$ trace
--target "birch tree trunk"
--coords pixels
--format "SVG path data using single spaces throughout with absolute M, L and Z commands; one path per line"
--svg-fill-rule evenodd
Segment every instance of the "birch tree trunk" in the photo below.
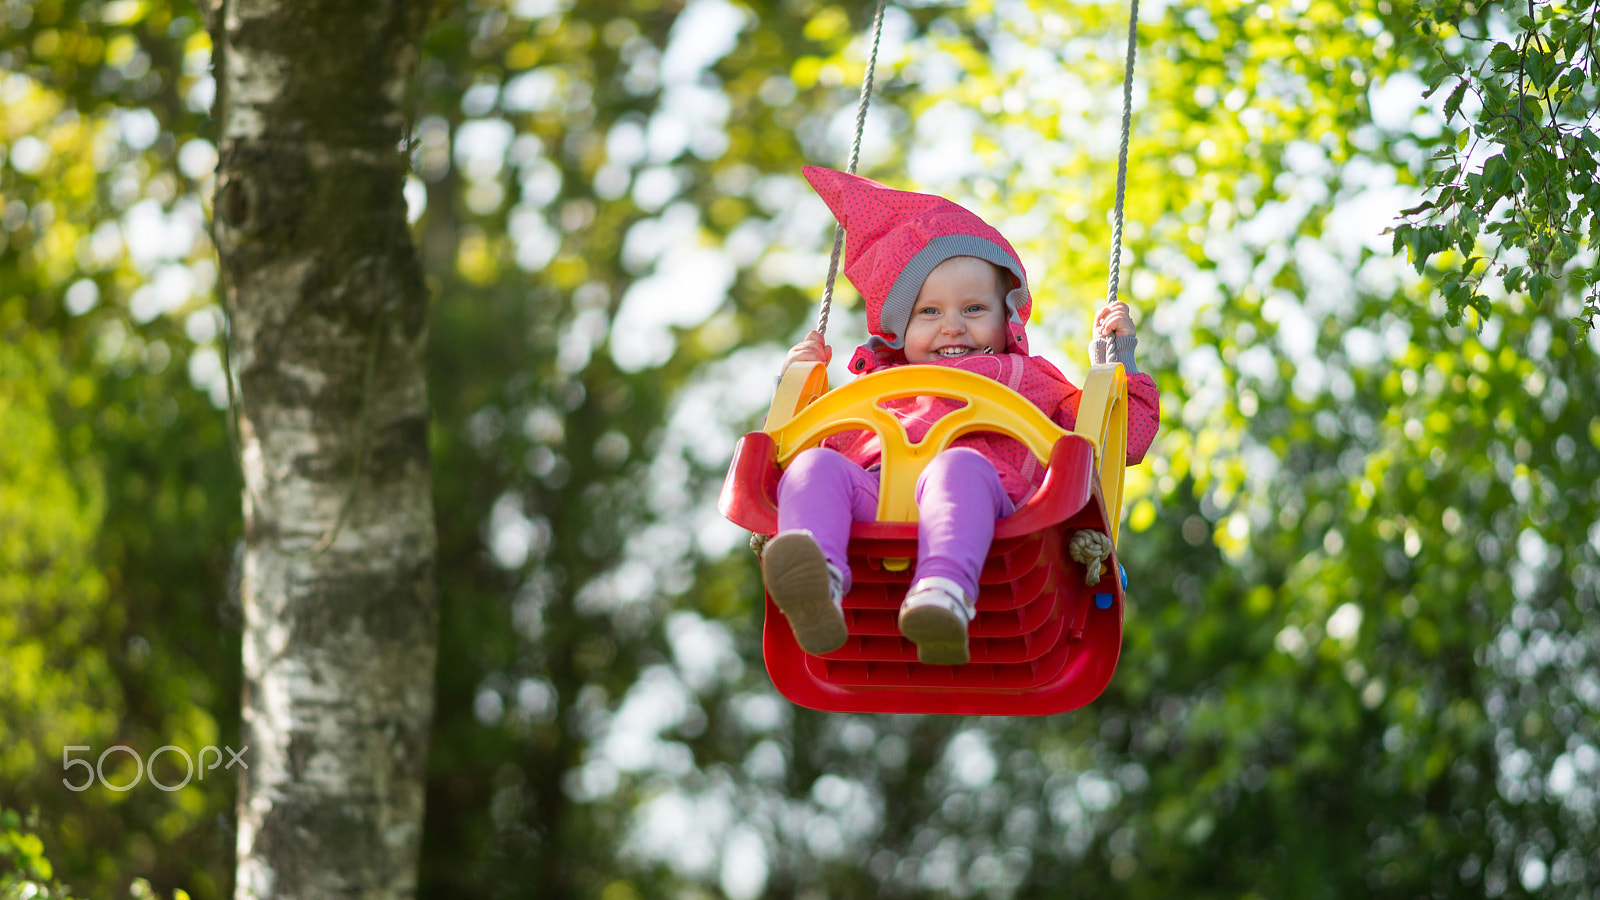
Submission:
M 243 742 L 248 745 L 238 807 L 236 898 L 414 897 L 423 808 L 425 758 L 432 712 L 438 609 L 425 380 L 427 291 L 405 216 L 402 102 L 424 24 L 425 3 L 390 0 L 224 0 L 212 17 L 221 137 L 214 229 L 230 301 L 245 491 Z

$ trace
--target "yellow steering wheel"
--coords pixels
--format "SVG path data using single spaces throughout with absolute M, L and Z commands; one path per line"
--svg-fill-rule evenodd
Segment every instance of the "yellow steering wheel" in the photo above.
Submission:
M 800 451 L 819 445 L 829 435 L 857 429 L 870 430 L 880 438 L 882 458 L 878 521 L 916 522 L 915 487 L 923 469 L 933 457 L 965 433 L 992 432 L 1015 438 L 1047 466 L 1054 443 L 1066 433 L 1030 401 L 990 378 L 943 366 L 905 365 L 862 376 L 838 390 L 828 391 L 826 368 L 822 363 L 795 363 L 784 373 L 763 429 L 775 440 L 779 466 L 787 466 Z M 1117 537 L 1126 454 L 1126 377 L 1121 364 L 1091 366 L 1081 397 L 1074 433 L 1088 439 L 1095 448 L 1106 512 L 1113 542 Z M 911 442 L 902 421 L 882 407 L 883 402 L 918 396 L 936 396 L 962 401 L 965 405 L 939 418 L 920 442 Z

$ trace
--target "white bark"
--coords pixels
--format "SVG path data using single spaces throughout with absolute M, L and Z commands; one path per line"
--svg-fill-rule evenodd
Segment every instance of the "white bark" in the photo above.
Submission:
M 273 0 L 232 0 L 215 19 L 222 146 L 215 232 L 229 287 L 244 473 L 246 546 L 241 592 L 245 610 L 243 728 L 247 752 L 238 810 L 236 898 L 411 897 L 415 891 L 438 614 L 424 372 L 426 295 L 403 213 L 400 90 L 422 26 L 416 5 L 389 0 L 320 0 L 295 4 Z

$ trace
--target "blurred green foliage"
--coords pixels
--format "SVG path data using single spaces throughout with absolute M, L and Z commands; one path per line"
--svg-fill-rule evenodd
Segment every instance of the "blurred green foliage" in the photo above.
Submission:
M 213 777 L 167 793 L 142 780 L 135 790 L 71 790 L 83 773 L 64 768 L 64 747 L 93 764 L 112 746 L 127 747 L 104 758 L 107 782 L 126 785 L 154 752 L 169 743 L 192 755 L 236 735 L 237 641 L 226 583 L 239 519 L 237 483 L 220 409 L 190 383 L 191 362 L 216 361 L 203 331 L 214 264 L 204 239 L 205 100 L 192 94 L 205 75 L 207 48 L 195 11 L 184 6 L 50 1 L 4 4 L 0 29 L 0 339 L 5 372 L 0 413 L 8 425 L 0 513 L 5 613 L 0 642 L 7 687 L 0 695 L 0 734 L 5 734 L 0 806 L 40 810 L 39 829 L 60 877 L 90 896 L 121 895 L 139 874 L 158 884 L 164 896 L 181 885 L 201 896 L 217 896 L 230 879 L 232 779 Z M 182 757 L 168 750 L 143 777 L 183 783 Z
M 1436 213 L 1450 165 L 1482 166 L 1460 134 L 1508 144 L 1509 119 L 1450 116 L 1451 78 L 1510 78 L 1490 43 L 1448 40 L 1497 21 L 1514 53 L 1545 53 L 1512 9 L 1285 0 L 1161 8 L 1142 21 L 1122 288 L 1140 314 L 1140 364 L 1162 385 L 1166 424 L 1149 463 L 1130 471 L 1123 558 L 1132 582 L 1123 661 L 1108 693 L 1088 709 L 1046 720 L 814 715 L 777 699 L 760 666 L 757 569 L 712 508 L 733 436 L 757 422 L 781 350 L 810 325 L 832 228 L 797 177 L 800 164 L 844 165 L 870 9 L 814 2 L 483 1 L 449 7 L 426 39 L 415 85 L 410 195 L 434 301 L 430 366 L 443 623 L 422 877 L 427 896 L 1240 897 L 1590 896 L 1600 884 L 1599 741 L 1600 427 L 1595 342 L 1570 322 L 1585 317 L 1585 238 L 1560 253 L 1506 229 L 1460 253 L 1474 199 L 1460 193 L 1449 256 L 1400 258 L 1382 229 Z M 210 244 L 209 47 L 197 13 L 181 5 L 11 0 L 0 4 L 0 474 L 0 806 L 34 808 L 59 876 L 93 895 L 230 894 L 232 780 L 213 777 L 178 790 L 67 791 L 57 761 L 62 746 L 224 746 L 237 734 L 237 601 L 229 592 L 240 492 L 227 436 Z M 1106 278 L 1125 5 L 991 2 L 891 5 L 862 172 L 889 183 L 948 193 L 989 217 L 1019 246 L 1038 292 L 1035 344 L 1059 344 L 1071 370 Z M 1498 245 L 1502 262 L 1552 281 L 1473 280 L 1488 306 L 1462 301 L 1451 268 Z M 1535 5 L 1536 29 L 1579 47 L 1582 9 Z M 1595 106 L 1588 76 L 1561 104 L 1573 127 Z M 1565 143 L 1541 145 L 1564 178 L 1588 177 Z M 844 296 L 831 334 L 847 350 L 859 319 Z
M 0 621 L 0 682 L 8 687 L 0 702 L 0 778 L 14 784 L 51 760 L 41 749 L 100 739 L 115 731 L 119 688 L 93 635 L 106 604 L 107 587 L 91 556 L 105 505 L 102 474 L 87 453 L 88 434 L 65 439 L 57 432 L 51 404 L 84 407 L 93 399 L 93 384 L 82 375 L 70 380 L 58 361 L 59 349 L 46 333 L 27 331 L 13 321 L 0 348 L 0 432 L 8 436 L 0 456 Z
M 33 833 L 34 824 L 26 821 L 14 810 L 0 808 L 0 900 L 71 900 L 68 889 L 54 880 L 54 867 L 45 854 L 43 842 Z

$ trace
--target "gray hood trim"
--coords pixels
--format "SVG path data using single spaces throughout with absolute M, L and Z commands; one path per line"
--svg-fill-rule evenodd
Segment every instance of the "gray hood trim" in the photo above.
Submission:
M 928 242 L 901 271 L 884 302 L 879 314 L 879 335 L 890 348 L 903 349 L 906 328 L 916 300 L 927 277 L 936 266 L 951 257 L 970 256 L 982 259 L 1011 272 L 1021 286 L 1010 291 L 1005 298 L 1010 321 L 1021 323 L 1018 311 L 1029 296 L 1026 278 L 1017 261 L 993 241 L 966 233 L 939 236 Z M 893 341 L 881 337 L 888 332 L 896 335 Z

